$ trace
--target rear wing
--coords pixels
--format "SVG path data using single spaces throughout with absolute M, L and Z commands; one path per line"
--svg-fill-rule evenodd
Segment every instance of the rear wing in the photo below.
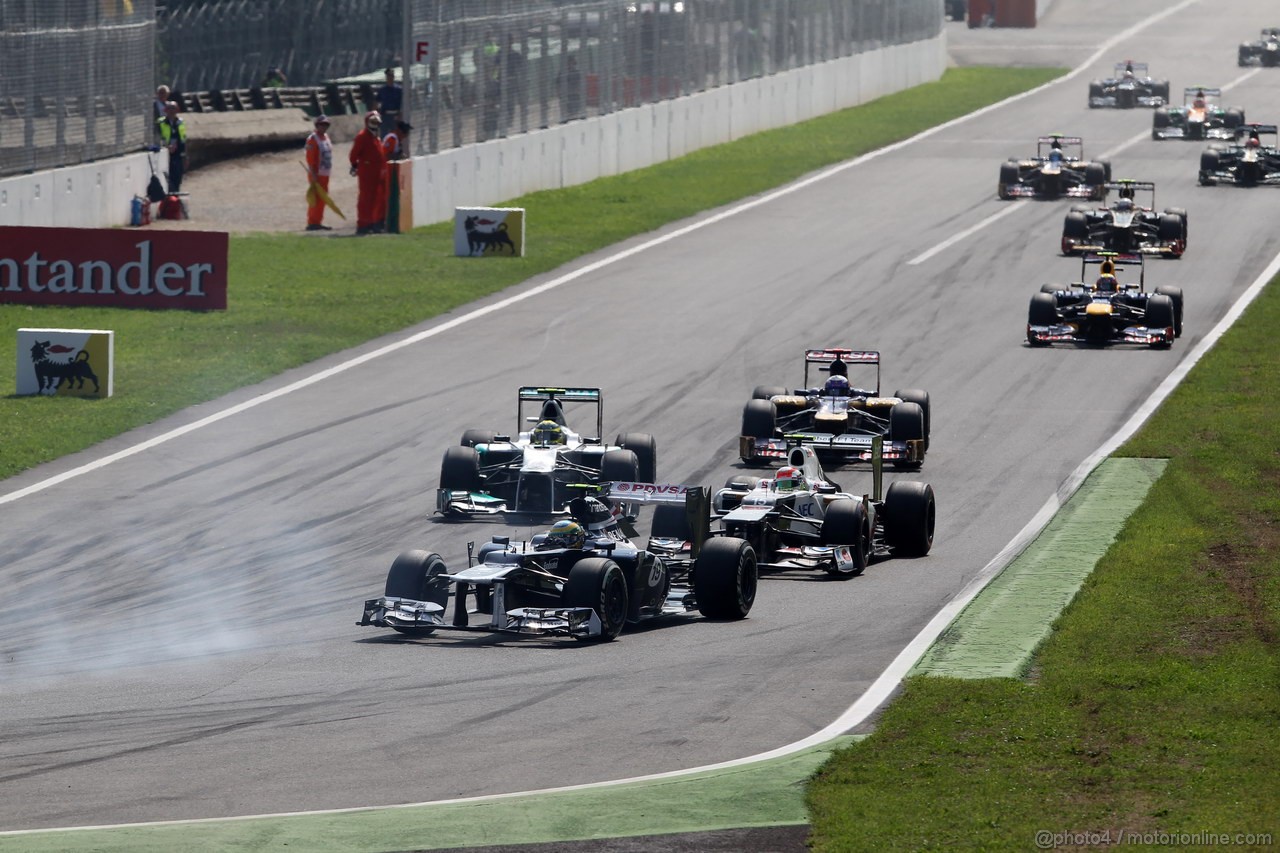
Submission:
M 602 405 L 602 393 L 600 388 L 590 387 L 521 386 L 518 390 L 517 433 L 524 423 L 541 420 L 549 405 L 553 407 L 558 406 L 563 412 L 563 404 L 570 403 L 590 404 L 596 406 L 596 430 L 593 437 L 603 436 Z M 536 415 L 526 415 L 526 406 L 536 407 L 537 411 Z
M 1150 204 L 1143 206 L 1154 208 L 1155 188 L 1154 182 L 1128 179 L 1120 179 L 1104 184 L 1108 191 L 1116 190 L 1120 198 L 1132 198 L 1136 192 L 1150 193 Z
M 1116 63 L 1114 68 L 1115 76 L 1118 77 L 1122 76 L 1124 72 L 1129 71 L 1133 72 L 1136 76 L 1148 76 L 1149 65 L 1145 62 L 1136 62 L 1129 60 Z
M 1144 285 L 1145 279 L 1145 272 L 1144 255 L 1135 253 L 1099 252 L 1097 253 L 1085 254 L 1082 258 L 1082 272 L 1081 281 L 1087 284 L 1092 278 L 1089 273 L 1089 266 L 1098 266 L 1107 261 L 1111 261 L 1116 270 L 1126 267 L 1136 267 L 1140 268 L 1139 285 Z
M 810 366 L 814 364 L 820 365 L 817 369 L 818 373 L 825 372 L 832 373 L 832 367 L 838 364 L 861 364 L 876 365 L 876 394 L 879 395 L 880 381 L 880 353 L 876 351 L 866 351 L 831 347 L 820 349 L 810 349 L 805 351 L 804 387 L 810 388 Z
M 1235 131 L 1235 136 L 1237 141 L 1247 139 L 1256 134 L 1260 135 L 1262 134 L 1275 135 L 1279 132 L 1276 124 L 1267 124 L 1251 123 L 1238 126 Z
M 1217 87 L 1194 86 L 1184 87 L 1184 101 L 1189 102 L 1199 95 L 1211 98 L 1220 98 L 1222 94 L 1221 88 Z
M 598 493 L 615 503 L 628 504 L 683 504 L 691 535 L 691 556 L 696 558 L 703 544 L 709 536 L 710 524 L 710 499 L 706 487 L 674 484 L 658 484 L 627 482 L 602 483 Z
M 1067 136 L 1060 134 L 1052 134 L 1045 136 L 1037 137 L 1037 154 L 1041 159 L 1048 157 L 1048 152 L 1055 147 L 1062 148 L 1070 147 L 1075 149 L 1076 155 L 1070 159 L 1083 160 L 1083 138 L 1078 136 Z

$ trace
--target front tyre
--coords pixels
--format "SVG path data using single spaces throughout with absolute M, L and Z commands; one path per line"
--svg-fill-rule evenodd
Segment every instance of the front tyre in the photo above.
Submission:
M 692 576 L 695 599 L 700 613 L 709 619 L 724 620 L 740 620 L 747 616 L 754 602 L 758 577 L 757 559 L 753 548 L 744 540 L 728 537 L 714 537 L 705 542 L 694 564 Z
M 412 550 L 399 554 L 389 569 L 384 591 L 384 596 L 433 603 L 446 607 L 449 591 L 446 566 L 439 554 L 420 550 Z M 431 634 L 434 629 L 429 627 L 395 627 L 398 633 L 421 636 Z
M 620 566 L 612 560 L 605 558 L 583 558 L 573 565 L 561 593 L 561 599 L 566 607 L 589 607 L 596 613 L 601 623 L 601 636 L 586 639 L 604 642 L 615 640 L 622 631 L 629 608 L 629 601 L 625 577 Z
M 825 545 L 849 545 L 854 564 L 848 569 L 841 569 L 835 562 L 829 572 L 838 577 L 845 578 L 862 573 L 870 562 L 873 547 L 871 527 L 864 504 L 860 501 L 844 498 L 832 502 L 827 506 L 820 531 L 820 540 Z
M 442 463 L 440 482 L 440 488 L 451 491 L 478 492 L 481 487 L 479 456 L 476 448 L 458 446 L 447 448 Z

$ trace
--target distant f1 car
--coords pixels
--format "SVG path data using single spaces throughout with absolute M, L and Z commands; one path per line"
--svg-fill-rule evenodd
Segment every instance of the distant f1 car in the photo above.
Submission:
M 1181 258 L 1187 243 L 1187 213 L 1182 208 L 1166 208 L 1162 214 L 1154 209 L 1155 185 L 1151 182 L 1122 179 L 1107 185 L 1109 189 L 1117 191 L 1118 199 L 1108 207 L 1096 209 L 1074 205 L 1064 220 L 1061 246 L 1064 255 L 1100 252 L 1139 253 Z M 1150 194 L 1147 205 L 1141 205 L 1136 197 L 1138 193 Z
M 698 538 L 684 554 L 660 554 L 633 544 L 620 520 L 621 504 L 608 504 L 592 495 L 581 495 L 568 503 L 572 518 L 559 521 L 548 531 L 519 546 L 500 536 L 476 550 L 469 544 L 467 568 L 451 572 L 438 554 L 421 550 L 407 551 L 396 558 L 389 570 L 383 596 L 365 601 L 360 625 L 383 627 L 411 636 L 426 636 L 438 630 L 474 631 L 529 636 L 565 636 L 580 640 L 609 641 L 618 637 L 625 625 L 697 611 L 714 620 L 745 619 L 754 603 L 757 585 L 756 552 L 743 540 L 730 537 Z M 706 489 L 617 483 L 633 511 L 635 502 L 670 501 L 682 516 L 707 518 Z M 451 588 L 453 601 L 452 618 L 446 618 Z M 706 531 L 705 521 L 695 529 Z
M 1082 280 L 1063 285 L 1045 284 L 1031 299 L 1025 336 L 1032 347 L 1061 342 L 1092 344 L 1130 343 L 1165 349 L 1181 334 L 1183 295 L 1179 287 L 1160 286 L 1152 293 L 1146 292 L 1142 254 L 1101 253 L 1097 255 L 1086 255 L 1082 260 Z M 1115 272 L 1126 266 L 1140 269 L 1138 283 L 1120 283 Z M 1089 281 L 1089 269 L 1097 265 L 1099 274 L 1094 281 Z
M 1238 65 L 1242 67 L 1250 65 L 1257 65 L 1265 67 L 1273 67 L 1280 66 L 1280 27 L 1262 28 L 1259 40 L 1241 43 L 1238 49 Z
M 613 445 L 603 444 L 602 397 L 600 388 L 562 388 L 525 386 L 518 389 L 517 431 L 514 435 L 476 429 L 465 431 L 459 446 L 448 448 L 443 458 L 436 512 L 453 519 L 509 513 L 548 515 L 564 512 L 569 500 L 581 493 L 571 487 L 608 481 L 654 481 L 656 473 L 657 448 L 653 436 L 643 433 L 619 433 Z M 585 435 L 571 430 L 566 422 L 565 405 L 582 404 L 595 407 L 594 435 Z M 534 425 L 528 429 L 521 429 L 526 423 Z
M 1206 186 L 1225 184 L 1247 187 L 1280 184 L 1280 149 L 1276 146 L 1277 126 L 1273 124 L 1261 124 L 1253 123 L 1239 126 L 1235 130 L 1235 140 L 1229 144 L 1214 144 L 1201 154 L 1199 174 L 1199 184 Z M 1270 137 L 1268 144 L 1263 142 L 1263 136 Z
M 1110 162 L 1104 161 L 1085 161 L 1083 153 L 1083 140 L 1079 137 L 1054 134 L 1037 138 L 1037 156 L 1021 160 L 1010 159 L 1001 165 L 997 190 L 998 198 L 1007 199 L 1032 197 L 1052 199 L 1062 197 L 1084 198 L 1101 201 L 1107 196 L 1106 184 L 1111 178 Z
M 826 476 L 812 447 L 793 445 L 783 467 L 771 477 L 735 476 L 714 496 L 710 544 L 718 537 L 738 537 L 750 544 L 756 554 L 760 571 L 819 570 L 842 579 L 861 573 L 873 560 L 894 556 L 921 557 L 928 553 L 933 543 L 936 515 L 934 491 L 926 482 L 896 480 L 882 498 L 882 438 L 874 438 L 871 493 L 860 495 L 845 492 Z M 671 506 L 659 506 L 654 515 L 650 548 L 665 559 L 688 555 L 698 535 L 688 515 Z
M 1160 107 L 1168 103 L 1170 93 L 1169 80 L 1157 80 L 1148 76 L 1148 64 L 1140 62 L 1127 61 L 1116 63 L 1113 77 L 1090 82 L 1088 103 L 1090 108 L 1110 107 L 1121 108 L 1148 107 Z
M 792 390 L 777 386 L 757 386 L 743 411 L 739 453 L 743 462 L 778 461 L 789 458 L 791 447 L 797 443 L 814 448 L 820 453 L 846 461 L 871 461 L 873 438 L 884 437 L 883 457 L 900 467 L 920 467 L 928 446 L 930 422 L 930 400 L 927 392 L 916 389 L 896 391 L 892 397 L 880 396 L 880 352 L 840 348 L 806 349 L 804 356 L 804 387 Z M 828 378 L 818 387 L 811 387 L 811 369 L 815 374 L 828 373 Z
M 1224 107 L 1220 102 L 1221 88 L 1197 86 L 1185 88 L 1183 105 L 1172 105 L 1158 109 L 1153 114 L 1152 138 L 1156 140 L 1175 139 L 1201 140 L 1206 139 L 1233 139 L 1235 129 L 1245 123 L 1245 110 L 1239 107 Z

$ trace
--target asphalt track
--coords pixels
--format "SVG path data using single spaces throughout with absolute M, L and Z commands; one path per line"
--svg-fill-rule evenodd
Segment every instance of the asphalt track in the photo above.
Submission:
M 943 604 L 964 588 L 1219 319 L 1280 248 L 1269 224 L 1273 193 L 1195 186 L 1196 144 L 1145 142 L 1151 114 L 1085 110 L 1083 75 L 895 149 L 462 324 L 5 505 L 0 636 L 6 699 L 0 707 L 0 829 L 123 823 L 419 802 L 610 780 L 725 761 L 802 740 L 841 715 Z M 753 384 L 796 382 L 804 346 L 847 342 L 884 351 L 887 387 L 926 387 L 934 397 L 934 439 L 924 472 L 940 497 L 937 547 L 927 559 L 886 563 L 845 584 L 801 576 L 766 580 L 750 620 L 733 626 L 698 621 L 628 632 L 616 644 L 594 647 L 461 636 L 410 642 L 354 627 L 361 599 L 377 593 L 390 560 L 400 548 L 430 546 L 454 561 L 495 528 L 436 524 L 428 516 L 441 451 L 468 427 L 509 425 L 517 384 L 555 382 L 604 385 L 608 430 L 647 430 L 659 437 L 661 478 L 717 484 L 733 472 L 738 413 Z M 1065 204 L 1030 202 L 915 264 L 911 262 L 1010 205 L 992 199 L 997 165 L 1051 129 L 1082 135 L 1094 156 L 1115 149 L 1116 176 L 1156 180 L 1159 204 L 1189 208 L 1192 246 L 1184 260 L 1152 263 L 1149 282 L 1179 284 L 1187 293 L 1186 332 L 1172 350 L 1029 350 L 1020 342 L 1027 301 L 1041 281 L 1078 278 L 1079 263 L 1055 256 Z M 1236 82 L 1228 94 L 1258 121 L 1280 114 L 1271 70 L 1243 76 L 1234 64 L 1234 44 L 1266 23 L 1266 3 L 1199 1 L 1132 34 L 1094 65 L 1100 71 L 1128 55 L 1167 69 L 1174 86 Z M 1111 32 L 1171 7 L 1149 0 L 1123 5 L 1059 0 L 1043 27 L 1010 38 L 1056 38 L 1085 55 Z M 309 375 L 307 369 L 211 404 L 3 484 L 12 493 Z M 488 305 L 558 279 L 556 273 L 489 300 Z M 865 478 L 848 472 L 837 477 L 856 489 Z

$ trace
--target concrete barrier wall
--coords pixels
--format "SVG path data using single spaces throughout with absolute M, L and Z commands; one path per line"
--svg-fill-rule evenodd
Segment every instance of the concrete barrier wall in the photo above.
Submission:
M 656 164 L 708 146 L 730 141 L 750 134 L 807 120 L 940 78 L 946 66 L 945 36 L 936 39 L 885 48 L 783 73 L 522 135 L 415 158 L 414 175 L 414 224 L 418 226 L 452 220 L 455 206 L 492 206 L 533 191 L 566 187 Z
M 129 224 L 131 202 L 134 195 L 144 195 L 150 176 L 145 153 L 141 153 L 76 166 L 39 172 L 0 180 L 0 226 L 109 227 Z M 165 154 L 156 155 L 157 170 L 166 168 Z

